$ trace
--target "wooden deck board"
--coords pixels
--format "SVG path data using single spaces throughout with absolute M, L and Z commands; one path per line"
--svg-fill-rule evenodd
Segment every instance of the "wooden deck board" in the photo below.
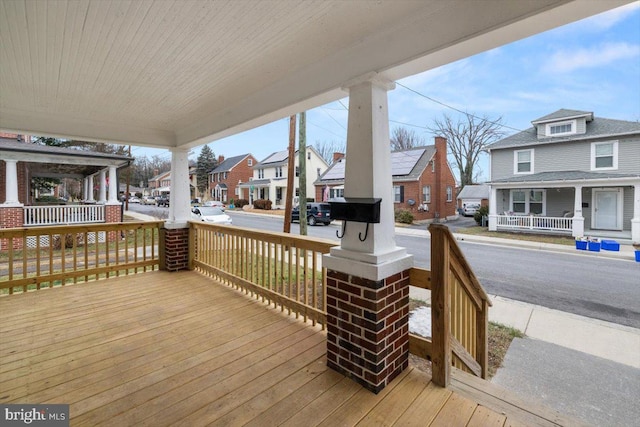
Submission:
M 528 409 L 522 401 L 514 412 L 504 411 L 509 405 L 505 396 L 496 396 L 497 392 L 484 393 L 479 387 L 484 383 L 457 379 L 451 390 L 433 386 L 428 375 L 413 368 L 408 369 L 376 395 L 326 366 L 326 334 L 317 327 L 310 326 L 195 272 L 166 273 L 157 271 L 0 298 L 0 403 L 70 403 L 71 425 L 92 426 L 168 425 L 265 426 L 279 425 L 368 426 L 452 425 L 468 423 L 472 425 L 560 425 L 564 420 L 552 417 L 542 408 Z M 526 417 L 511 418 L 518 411 L 525 413 Z M 544 415 L 537 419 L 536 410 Z

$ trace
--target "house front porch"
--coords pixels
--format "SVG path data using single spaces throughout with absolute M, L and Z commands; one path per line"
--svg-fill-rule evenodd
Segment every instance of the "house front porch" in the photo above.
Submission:
M 512 425 L 576 425 L 574 421 L 535 404 L 516 400 L 505 391 L 454 369 L 451 388 L 435 386 L 429 374 L 411 366 L 376 395 L 326 366 L 327 333 L 321 329 L 203 274 L 192 271 L 174 272 L 154 271 L 140 274 L 7 296 L 0 299 L 0 366 L 1 402 L 52 402 L 69 404 L 71 421 L 73 426 L 116 425 L 291 425 L 346 425 Z
M 587 236 L 595 237 L 624 239 L 636 244 L 640 244 L 640 177 L 633 175 L 609 174 L 590 172 L 546 172 L 491 182 L 491 194 L 489 212 L 489 230 L 494 231 L 505 230 L 531 232 L 558 233 L 580 238 Z

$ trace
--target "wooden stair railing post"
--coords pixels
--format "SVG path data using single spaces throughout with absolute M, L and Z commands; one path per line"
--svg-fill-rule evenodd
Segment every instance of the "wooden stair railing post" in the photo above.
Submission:
M 477 321 L 476 337 L 477 349 L 477 360 L 482 369 L 481 376 L 484 380 L 488 378 L 488 364 L 489 366 L 488 357 L 488 316 L 489 306 L 488 301 L 483 299 L 482 302 L 482 307 L 479 311 L 479 317 Z
M 437 385 L 444 387 L 449 386 L 452 360 L 451 355 L 450 336 L 451 330 L 450 295 L 450 279 L 449 268 L 450 246 L 444 225 L 432 224 L 429 228 L 431 235 L 431 270 L 432 286 L 431 290 L 432 310 L 432 381 Z

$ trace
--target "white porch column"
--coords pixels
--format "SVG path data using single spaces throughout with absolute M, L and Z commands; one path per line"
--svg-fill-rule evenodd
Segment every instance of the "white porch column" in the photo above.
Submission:
M 107 187 L 106 178 L 106 169 L 104 169 L 100 171 L 99 178 L 99 198 L 98 202 L 103 204 L 106 203 L 106 185 Z
M 187 221 L 190 219 L 190 198 L 188 154 L 188 150 L 172 149 L 171 172 L 171 181 L 170 202 L 168 224 L 180 225 L 180 227 L 186 226 Z
M 4 160 L 6 166 L 5 171 L 6 175 L 5 180 L 5 192 L 6 198 L 3 205 L 8 206 L 24 206 L 19 202 L 18 193 L 17 160 L 12 160 L 8 159 Z
M 340 246 L 332 248 L 330 254 L 324 257 L 324 265 L 329 269 L 344 272 L 371 280 L 380 280 L 407 269 L 413 267 L 413 257 L 407 254 L 405 249 L 396 246 L 394 217 L 388 117 L 387 91 L 395 87 L 392 82 L 375 78 L 368 80 L 361 80 L 348 86 L 349 94 L 349 107 L 347 156 L 344 197 L 371 198 L 381 198 L 380 215 L 380 224 L 369 224 L 368 235 L 365 241 L 361 241 L 359 237 L 365 235 L 366 223 L 348 222 Z
M 87 200 L 91 202 L 95 201 L 94 196 L 94 176 L 92 175 L 88 177 L 88 196 Z
M 573 188 L 575 189 L 574 204 L 574 216 L 572 222 L 572 236 L 577 238 L 584 237 L 584 218 L 582 214 L 582 185 L 577 185 Z
M 497 207 L 497 189 L 495 186 L 491 186 L 491 190 L 489 204 L 489 223 L 488 227 L 489 231 L 497 231 L 497 214 L 498 216 Z
M 631 220 L 631 228 L 632 242 L 635 244 L 640 244 L 640 184 L 634 184 L 634 194 L 633 198 L 634 202 L 634 210 L 633 217 Z
M 118 197 L 118 189 L 117 170 L 116 166 L 109 166 L 109 176 L 108 195 L 108 199 L 107 204 L 120 204 Z
M 84 201 L 88 200 L 89 194 L 89 179 L 88 177 L 84 177 L 83 182 L 83 201 Z

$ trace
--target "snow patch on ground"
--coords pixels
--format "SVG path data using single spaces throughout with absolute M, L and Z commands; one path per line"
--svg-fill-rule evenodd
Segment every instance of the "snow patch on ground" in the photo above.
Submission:
M 425 337 L 431 337 L 431 307 L 419 307 L 410 312 L 409 317 L 409 330 L 411 333 Z

